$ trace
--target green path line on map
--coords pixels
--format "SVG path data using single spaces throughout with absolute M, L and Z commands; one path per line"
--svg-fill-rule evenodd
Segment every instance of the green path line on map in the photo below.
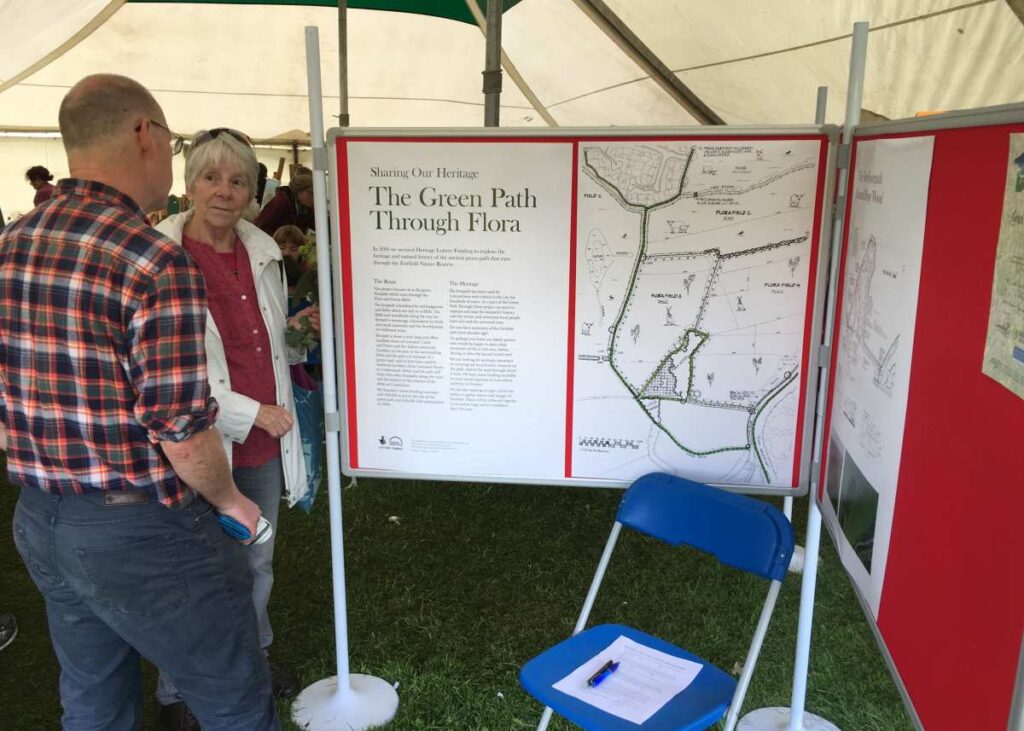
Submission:
M 783 381 L 778 388 L 768 394 L 755 409 L 750 422 L 750 427 L 749 440 L 763 472 L 766 482 L 770 483 L 770 478 L 767 470 L 757 445 L 755 428 L 757 418 L 765 409 L 770 401 L 783 391 L 786 387 L 796 379 L 799 371 L 794 371 L 788 379 Z

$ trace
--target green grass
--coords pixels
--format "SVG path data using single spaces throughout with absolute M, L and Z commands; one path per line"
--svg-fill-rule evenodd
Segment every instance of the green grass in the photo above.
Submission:
M 400 707 L 390 730 L 501 731 L 535 728 L 541 708 L 518 687 L 517 670 L 524 661 L 570 633 L 622 493 L 612 490 L 378 480 L 363 480 L 343 493 L 351 669 L 399 683 Z M 683 645 L 727 669 L 742 661 L 767 585 L 684 549 L 672 549 L 634 534 L 624 534 L 590 621 L 623 621 Z M 807 707 L 847 731 L 904 731 L 912 728 L 871 632 L 827 537 L 823 536 Z M 283 511 L 277 547 L 275 590 L 271 605 L 277 661 L 291 667 L 306 685 L 335 673 L 331 590 L 329 518 L 324 490 L 312 515 Z M 0 729 L 44 731 L 59 728 L 58 669 L 47 634 L 43 606 L 14 549 L 8 527 L 0 539 L 0 611 L 16 612 L 21 630 L 16 642 L 0 654 Z M 789 705 L 800 581 L 792 575 L 784 587 L 744 709 Z M 157 729 L 153 671 L 146 667 L 147 729 Z M 5 484 L 0 487 L 0 517 L 9 521 L 18 491 Z M 800 540 L 805 519 L 799 502 L 795 522 Z M 568 729 L 572 726 L 556 719 L 551 729 Z

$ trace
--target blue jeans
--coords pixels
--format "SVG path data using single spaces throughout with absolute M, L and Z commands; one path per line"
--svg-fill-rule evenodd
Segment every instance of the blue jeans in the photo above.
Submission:
M 242 547 L 222 533 L 209 504 L 199 496 L 181 509 L 169 509 L 157 503 L 107 506 L 101 493 L 57 498 L 30 487 L 22 490 L 13 520 L 15 544 L 32 578 L 44 596 L 52 642 L 61 666 L 60 686 L 64 731 L 134 731 L 141 727 L 140 655 L 162 668 L 174 682 L 206 731 L 280 731 L 270 691 L 269 670 L 259 645 L 256 619 L 251 602 L 251 581 Z
M 239 467 L 233 469 L 233 477 L 240 491 L 259 506 L 262 514 L 272 525 L 274 531 L 270 539 L 257 546 L 242 546 L 242 551 L 248 563 L 247 571 L 251 573 L 252 601 L 256 614 L 260 646 L 266 652 L 274 639 L 268 612 L 268 605 L 273 583 L 273 571 L 272 564 L 278 528 L 278 516 L 284 485 L 284 479 L 280 457 L 265 464 L 253 468 Z M 156 691 L 157 700 L 165 706 L 184 699 L 173 682 L 161 668 Z
M 245 551 L 253 577 L 253 600 L 257 617 L 261 647 L 266 651 L 272 643 L 273 635 L 268 612 L 268 606 L 274 580 L 272 564 L 275 544 L 278 533 L 278 517 L 284 489 L 284 478 L 281 461 L 279 457 L 261 466 L 249 468 L 240 467 L 233 470 L 233 476 L 240 492 L 258 505 L 264 518 L 270 522 L 274 530 L 272 537 L 263 544 L 247 547 Z

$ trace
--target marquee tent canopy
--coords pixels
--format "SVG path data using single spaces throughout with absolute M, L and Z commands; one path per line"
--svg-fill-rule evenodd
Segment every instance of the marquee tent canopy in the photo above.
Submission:
M 852 23 L 867 19 L 872 27 L 864 102 L 867 117 L 900 118 L 924 112 L 1007 103 L 1024 99 L 1024 0 L 772 0 L 504 0 L 503 49 L 523 79 L 520 89 L 506 73 L 500 122 L 506 126 L 557 125 L 684 125 L 698 122 L 637 58 L 638 45 L 723 122 L 744 124 L 804 123 L 812 120 L 816 87 L 830 87 L 829 120 L 839 122 L 843 108 Z M 208 126 L 236 126 L 263 140 L 280 136 L 284 131 L 309 129 L 302 28 L 319 25 L 327 127 L 338 110 L 338 36 L 336 2 L 126 2 L 122 0 L 0 0 L 0 130 L 55 130 L 57 106 L 68 87 L 88 72 L 118 72 L 134 77 L 154 91 L 175 130 L 187 134 Z M 483 117 L 484 37 L 462 0 L 350 0 L 348 41 L 350 112 L 353 126 L 481 126 Z M 609 16 L 620 19 L 631 44 L 605 33 Z M 385 7 L 428 8 L 445 17 L 362 8 Z M 538 102 L 528 101 L 527 86 Z

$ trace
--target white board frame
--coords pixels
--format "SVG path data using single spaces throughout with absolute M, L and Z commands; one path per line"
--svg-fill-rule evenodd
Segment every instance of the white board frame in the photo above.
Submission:
M 795 497 L 807 494 L 811 480 L 813 435 L 816 411 L 825 407 L 817 399 L 822 358 L 827 356 L 820 347 L 826 299 L 832 283 L 828 281 L 832 224 L 835 213 L 834 197 L 840 129 L 833 125 L 795 125 L 791 126 L 731 126 L 695 127 L 518 129 L 514 128 L 332 128 L 327 133 L 328 168 L 331 181 L 329 186 L 331 251 L 335 321 L 335 336 L 340 348 L 336 362 L 339 402 L 342 472 L 349 476 L 394 479 L 564 486 L 627 488 L 629 480 L 570 478 L 543 479 L 483 474 L 471 476 L 351 467 L 349 453 L 350 437 L 348 423 L 347 364 L 344 356 L 345 330 L 340 248 L 341 236 L 337 144 L 350 138 L 407 139 L 411 140 L 463 138 L 489 139 L 584 138 L 644 139 L 655 137 L 712 138 L 717 140 L 740 139 L 754 136 L 784 139 L 799 136 L 824 136 L 827 146 L 820 219 L 817 223 L 818 253 L 810 326 L 805 335 L 809 342 L 802 426 L 798 441 L 801 447 L 798 485 L 792 488 L 756 485 L 718 484 L 725 490 L 763 496 L 777 495 Z

